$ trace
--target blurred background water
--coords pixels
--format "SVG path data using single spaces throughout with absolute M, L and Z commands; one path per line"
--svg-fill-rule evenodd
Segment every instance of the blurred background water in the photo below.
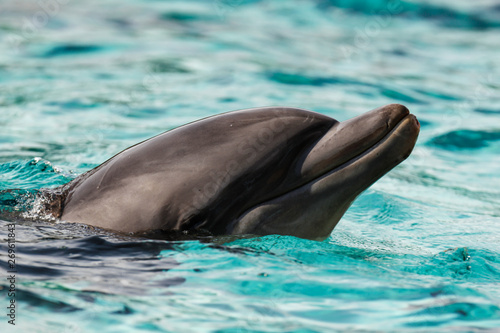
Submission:
M 213 0 L 209 1 L 71 0 L 14 1 L 0 0 L 0 190 L 16 188 L 30 190 L 61 185 L 132 144 L 195 119 L 230 110 L 269 105 L 283 105 L 315 110 L 342 121 L 384 104 L 401 103 L 409 107 L 422 123 L 421 135 L 412 156 L 360 196 L 327 240 L 318 242 L 280 236 L 236 240 L 230 243 L 189 241 L 165 242 L 120 237 L 77 225 L 36 221 L 16 225 L 17 256 L 16 296 L 17 312 L 15 327 L 7 323 L 7 253 L 8 221 L 0 221 L 2 280 L 0 328 L 2 332 L 339 332 L 499 332 L 500 322 L 500 2 L 492 0 L 387 1 L 335 0 Z

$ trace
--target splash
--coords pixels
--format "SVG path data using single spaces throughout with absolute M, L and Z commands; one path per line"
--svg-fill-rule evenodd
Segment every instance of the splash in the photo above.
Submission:
M 59 215 L 61 201 L 58 194 L 55 192 L 44 190 L 33 190 L 13 189 L 13 190 L 0 191 L 0 219 L 10 221 L 26 221 L 24 220 L 55 222 Z

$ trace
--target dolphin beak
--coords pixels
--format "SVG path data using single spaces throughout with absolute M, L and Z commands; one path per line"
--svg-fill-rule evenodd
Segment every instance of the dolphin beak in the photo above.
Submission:
M 301 172 L 302 177 L 309 179 L 315 178 L 351 160 L 374 146 L 396 127 L 404 118 L 410 115 L 409 111 L 405 106 L 398 104 L 390 104 L 370 111 L 361 115 L 346 121 L 335 124 L 312 148 L 307 155 L 302 165 Z M 411 115 L 415 121 L 418 128 L 418 122 L 415 117 Z

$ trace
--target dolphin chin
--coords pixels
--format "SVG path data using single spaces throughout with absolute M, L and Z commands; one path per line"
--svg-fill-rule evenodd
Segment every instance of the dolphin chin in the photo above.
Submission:
M 214 235 L 251 234 L 257 235 L 280 234 L 312 239 L 323 239 L 327 237 L 356 197 L 378 179 L 410 155 L 420 131 L 418 121 L 403 105 L 392 104 L 374 110 L 342 123 L 324 115 L 305 110 L 281 107 L 270 107 L 235 111 L 203 119 L 164 133 L 126 149 L 102 164 L 57 189 L 42 192 L 53 204 L 49 205 L 54 215 L 68 222 L 77 222 L 115 231 L 145 235 L 154 231 L 156 239 L 162 234 L 203 231 Z

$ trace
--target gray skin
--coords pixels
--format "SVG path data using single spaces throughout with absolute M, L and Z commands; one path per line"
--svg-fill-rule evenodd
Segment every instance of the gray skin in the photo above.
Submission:
M 206 118 L 169 131 L 135 145 L 119 153 L 101 165 L 83 174 L 60 188 L 44 193 L 50 196 L 53 214 L 68 222 L 76 222 L 125 233 L 196 231 L 203 230 L 215 235 L 251 234 L 256 235 L 279 234 L 311 239 L 323 239 L 328 237 L 344 213 L 359 194 L 390 170 L 409 156 L 415 144 L 419 131 L 419 123 L 403 105 L 391 104 L 371 111 L 342 123 L 321 114 L 300 109 L 281 107 L 269 107 L 235 111 Z

